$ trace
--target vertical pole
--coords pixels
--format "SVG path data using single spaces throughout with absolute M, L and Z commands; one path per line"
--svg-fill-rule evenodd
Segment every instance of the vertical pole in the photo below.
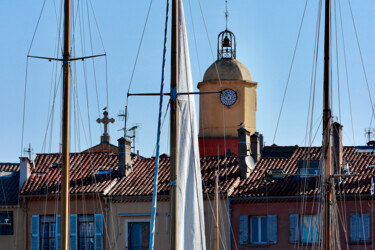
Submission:
M 170 122 L 171 124 L 170 129 L 171 127 L 170 143 L 171 147 L 170 170 L 170 177 L 171 181 L 170 190 L 170 214 L 171 218 L 170 223 L 170 249 L 177 250 L 177 218 L 176 209 L 177 199 L 176 184 L 178 164 L 178 105 L 176 91 L 177 93 L 178 77 L 178 26 L 179 14 L 178 9 L 179 0 L 172 0 L 172 28 L 171 49 L 172 47 L 171 56 L 171 118 Z
M 322 181 L 324 182 L 323 198 L 324 202 L 324 210 L 323 233 L 323 249 L 328 250 L 331 248 L 331 202 L 332 196 L 331 173 L 332 169 L 331 162 L 331 145 L 330 141 L 331 127 L 331 119 L 330 96 L 330 31 L 331 5 L 330 0 L 325 0 L 325 24 L 324 47 L 324 100 L 323 107 L 324 105 L 323 116 L 323 164 L 324 168 Z
M 70 4 L 71 0 L 65 0 L 64 7 L 64 40 L 63 63 L 63 98 L 62 131 L 62 189 L 61 220 L 61 250 L 68 250 L 69 236 L 68 227 L 69 229 L 69 133 L 70 119 L 69 115 L 70 101 L 69 99 L 70 95 L 70 82 L 69 80 L 70 66 Z
M 215 225 L 214 230 L 215 228 L 214 241 L 214 248 L 215 250 L 219 250 L 219 205 L 218 188 L 218 179 L 219 177 L 218 172 L 216 172 L 215 177 Z

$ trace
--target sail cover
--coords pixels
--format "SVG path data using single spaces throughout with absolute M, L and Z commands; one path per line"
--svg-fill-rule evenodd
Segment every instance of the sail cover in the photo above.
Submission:
M 198 136 L 196 122 L 195 104 L 193 95 L 179 95 L 178 99 L 179 105 L 179 119 L 178 160 L 177 189 L 177 227 L 177 249 L 206 249 L 205 244 L 203 201 L 202 196 L 202 184 L 200 168 L 200 159 L 198 145 Z M 188 92 L 193 92 L 192 78 L 191 74 L 189 53 L 183 6 L 183 1 L 179 0 L 179 61 L 177 93 Z

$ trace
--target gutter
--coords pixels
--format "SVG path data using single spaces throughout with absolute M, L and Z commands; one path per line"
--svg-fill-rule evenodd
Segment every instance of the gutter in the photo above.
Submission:
M 317 198 L 320 196 L 318 195 L 307 195 L 305 196 L 275 196 L 257 197 L 240 197 L 228 198 L 232 201 L 251 200 L 262 200 L 281 199 L 294 199 L 294 200 L 310 198 Z M 357 196 L 364 197 L 374 197 L 369 194 L 360 195 L 356 194 L 346 194 L 344 195 L 336 195 L 337 198 L 348 197 L 359 197 Z

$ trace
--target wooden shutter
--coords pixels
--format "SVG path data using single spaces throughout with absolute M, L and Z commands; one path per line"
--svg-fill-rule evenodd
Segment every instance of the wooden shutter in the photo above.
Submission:
M 57 215 L 56 216 L 56 243 L 55 241 L 56 245 L 56 250 L 60 250 L 61 248 L 61 215 L 59 214 Z
M 32 215 L 31 220 L 31 250 L 39 250 L 39 215 Z
M 278 243 L 277 242 L 277 215 L 268 215 L 267 220 L 268 239 L 268 242 L 274 244 Z
M 353 213 L 351 214 L 350 215 L 350 231 L 351 241 L 354 242 L 358 242 L 359 238 L 358 237 L 358 214 Z
M 102 250 L 103 248 L 103 215 L 101 214 L 95 214 L 95 250 Z
M 370 241 L 370 221 L 369 214 L 367 213 L 362 214 L 363 218 L 362 217 L 363 221 L 363 227 L 362 231 L 364 228 L 364 236 L 363 240 L 367 242 L 368 241 Z
M 290 243 L 298 243 L 299 239 L 299 215 L 297 214 L 290 214 L 289 218 L 289 222 L 290 238 Z
M 248 220 L 248 216 L 246 215 L 241 215 L 243 216 L 239 216 L 239 232 L 240 232 L 239 236 L 240 244 L 248 244 L 249 235 L 248 232 L 249 231 L 248 229 L 249 225 Z
M 70 217 L 70 250 L 77 250 L 77 238 L 78 240 L 77 231 L 77 215 L 75 214 L 71 214 Z

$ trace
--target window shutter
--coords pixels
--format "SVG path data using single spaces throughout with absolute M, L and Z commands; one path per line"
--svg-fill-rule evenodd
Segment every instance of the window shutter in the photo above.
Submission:
M 247 244 L 248 242 L 248 227 L 249 225 L 248 220 L 248 216 L 246 215 L 241 215 L 243 216 L 239 216 L 239 228 L 240 234 L 239 236 L 240 244 Z
M 367 213 L 363 214 L 362 213 L 363 219 L 363 223 L 364 227 L 363 225 L 364 231 L 364 240 L 366 241 L 370 241 L 370 221 L 369 214 Z
M 39 250 L 39 215 L 32 215 L 31 222 L 31 250 Z
M 77 250 L 77 215 L 75 214 L 71 214 L 70 217 L 70 249 L 73 250 Z
M 357 214 L 353 213 L 351 214 L 350 215 L 350 231 L 351 241 L 354 242 L 358 242 L 358 218 Z
M 277 215 L 268 215 L 267 220 L 268 237 L 268 241 L 269 243 L 276 244 L 277 242 Z
M 292 214 L 289 216 L 289 220 L 290 238 L 290 243 L 298 243 L 299 239 L 299 215 L 297 214 Z
M 61 248 L 61 215 L 57 214 L 59 215 L 56 215 L 56 243 L 55 241 L 56 245 L 56 250 L 60 250 Z
M 101 214 L 95 214 L 95 250 L 102 250 L 103 248 L 103 228 L 103 215 Z

